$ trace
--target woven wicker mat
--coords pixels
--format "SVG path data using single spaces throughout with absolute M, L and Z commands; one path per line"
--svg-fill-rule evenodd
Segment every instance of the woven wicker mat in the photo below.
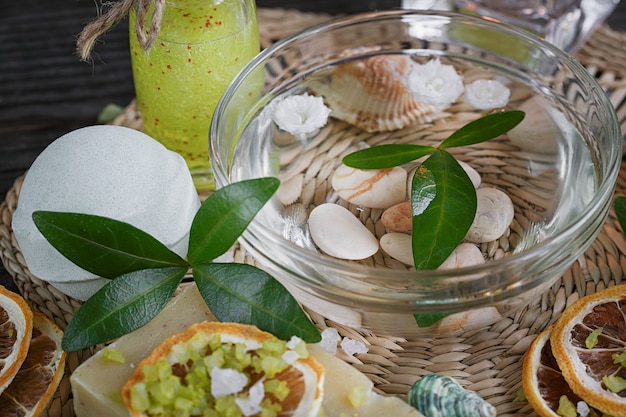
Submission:
M 499 416 L 536 416 L 526 401 L 518 400 L 517 395 L 521 388 L 521 364 L 523 355 L 530 343 L 538 333 L 557 318 L 567 306 L 580 297 L 626 280 L 626 240 L 612 212 L 600 235 L 588 250 L 549 290 L 523 310 L 488 327 L 452 336 L 436 338 L 405 339 L 362 332 L 342 326 L 314 313 L 312 317 L 320 329 L 331 327 L 337 328 L 342 336 L 365 341 L 369 347 L 369 353 L 349 357 L 343 353 L 341 357 L 367 375 L 374 383 L 379 392 L 403 395 L 420 376 L 435 372 L 455 377 L 465 388 L 475 391 L 496 406 Z M 12 215 L 16 208 L 23 177 L 19 177 L 0 206 L 0 258 L 26 300 L 33 309 L 43 312 L 64 328 L 80 304 L 31 274 L 27 269 L 11 228 Z M 602 26 L 576 56 L 598 80 L 607 93 L 617 111 L 622 128 L 626 132 L 626 35 Z M 328 19 L 330 15 L 306 13 L 279 9 L 259 9 L 259 16 L 262 44 L 266 46 L 298 30 Z M 56 417 L 74 417 L 69 377 L 71 372 L 93 353 L 92 349 L 69 354 L 65 376 L 53 400 L 43 416 Z M 130 103 L 123 114 L 115 120 L 115 124 L 141 129 L 141 120 L 134 103 Z M 616 194 L 626 194 L 626 162 L 623 162 L 617 185 Z M 235 262 L 253 262 L 249 256 L 239 248 L 235 253 Z

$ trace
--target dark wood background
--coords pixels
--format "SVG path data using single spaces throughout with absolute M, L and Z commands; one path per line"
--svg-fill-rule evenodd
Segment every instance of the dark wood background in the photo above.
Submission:
M 52 2 L 37 0 L 22 0 L 18 1 L 0 0 L 0 198 L 4 198 L 16 178 L 23 174 L 35 158 L 50 142 L 69 131 L 96 123 L 97 116 L 106 105 L 112 103 L 125 107 L 134 96 L 128 48 L 127 22 L 123 21 L 103 37 L 96 47 L 93 63 L 80 62 L 75 53 L 75 39 L 85 24 L 97 16 L 97 0 L 56 0 Z M 355 0 L 319 0 L 299 1 L 257 0 L 257 7 L 293 8 L 306 11 L 342 14 L 399 7 L 400 0 L 363 1 Z M 626 2 L 622 1 L 608 22 L 614 29 L 626 31 Z M 0 264 L 0 284 L 17 291 L 9 273 Z

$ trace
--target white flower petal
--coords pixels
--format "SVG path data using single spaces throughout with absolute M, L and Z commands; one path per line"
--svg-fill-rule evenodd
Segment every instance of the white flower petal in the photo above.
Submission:
M 510 89 L 498 80 L 489 80 L 481 79 L 473 82 L 466 87 L 465 96 L 465 102 L 470 105 L 478 109 L 486 110 L 503 107 L 507 105 L 510 95 Z
M 328 117 L 331 111 L 324 103 L 322 98 L 304 94 L 284 98 L 273 105 L 274 109 L 272 118 L 279 128 L 295 135 L 310 133 L 322 127 L 327 123 Z
M 413 63 L 408 76 L 408 85 L 409 89 L 418 101 L 438 106 L 442 106 L 450 104 L 457 100 L 464 90 L 463 81 L 462 77 L 457 73 L 453 66 L 449 65 L 441 64 L 438 58 L 429 61 L 425 64 L 421 64 Z

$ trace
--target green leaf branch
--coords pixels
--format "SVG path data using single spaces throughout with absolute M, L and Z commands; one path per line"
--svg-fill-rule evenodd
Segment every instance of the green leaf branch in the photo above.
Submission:
M 278 189 L 279 180 L 274 178 L 260 178 L 231 184 L 216 191 L 204 201 L 193 220 L 190 232 L 187 259 L 181 258 L 152 236 L 129 224 L 105 217 L 76 213 L 41 211 L 32 214 L 35 225 L 49 242 L 63 255 L 80 267 L 100 276 L 111 280 L 80 306 L 65 330 L 62 346 L 65 351 L 75 351 L 106 342 L 131 332 L 144 325 L 162 311 L 190 269 L 198 289 L 208 307 L 219 320 L 252 324 L 285 340 L 295 335 L 310 343 L 321 341 L 320 333 L 288 291 L 276 280 L 265 272 L 251 265 L 232 263 L 214 263 L 214 259 L 227 252 L 259 211 Z
M 409 144 L 387 144 L 364 149 L 344 156 L 343 164 L 360 169 L 385 169 L 410 163 L 421 158 L 428 156 L 417 169 L 411 181 L 411 193 L 410 198 L 412 209 L 413 237 L 412 244 L 413 257 L 416 269 L 427 270 L 435 269 L 445 261 L 466 236 L 476 214 L 477 201 L 474 187 L 466 172 L 447 149 L 481 143 L 495 138 L 507 132 L 521 122 L 525 116 L 524 112 L 517 110 L 508 110 L 488 114 L 465 125 L 452 134 L 436 147 L 432 146 Z

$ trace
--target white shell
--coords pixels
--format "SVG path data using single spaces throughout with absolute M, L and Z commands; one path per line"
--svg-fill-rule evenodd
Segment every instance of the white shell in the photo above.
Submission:
M 381 55 L 338 65 L 333 71 L 330 81 L 326 83 L 318 82 L 311 85 L 312 90 L 317 94 L 323 95 L 332 110 L 331 116 L 347 122 L 370 132 L 394 131 L 418 121 L 424 122 L 429 121 L 434 110 L 433 106 L 417 101 L 415 97 L 409 90 L 405 81 L 411 67 L 411 61 L 407 56 L 395 55 Z
M 514 208 L 511 199 L 503 192 L 497 189 L 489 187 L 480 188 L 476 191 L 477 197 L 477 209 L 475 218 L 466 236 L 466 240 L 475 243 L 491 242 L 500 238 L 506 231 L 513 219 L 514 215 Z
M 524 151 L 533 152 L 544 154 L 555 154 L 558 150 L 558 138 L 564 135 L 553 119 L 565 119 L 562 113 L 555 113 L 551 115 L 547 109 L 543 106 L 535 96 L 520 105 L 518 109 L 525 112 L 525 117 L 521 122 L 507 133 L 508 136 L 512 143 L 518 146 Z M 568 126 L 567 121 L 560 126 Z
M 276 194 L 280 202 L 284 205 L 289 205 L 294 203 L 300 197 L 303 188 L 304 174 L 298 174 L 288 180 L 281 183 L 278 189 Z
M 353 204 L 364 207 L 385 209 L 405 200 L 406 194 L 406 189 L 407 173 L 403 168 L 397 167 L 386 169 L 381 169 L 363 170 L 350 167 L 343 164 L 336 169 L 331 182 L 333 188 L 341 198 Z
M 357 260 L 369 257 L 376 253 L 379 247 L 377 239 L 352 213 L 343 207 L 332 203 L 326 203 L 318 206 L 311 211 L 309 218 L 309 228 L 311 236 L 316 245 L 324 252 L 329 255 L 337 258 L 349 260 Z
M 443 263 L 437 269 L 454 269 L 481 264 L 485 262 L 483 255 L 479 248 L 475 245 L 470 243 L 461 243 Z
M 380 246 L 383 251 L 393 258 L 407 265 L 414 266 L 414 263 L 412 247 L 412 236 L 404 233 L 400 233 L 392 232 L 393 233 L 388 233 L 382 236 L 380 240 Z

